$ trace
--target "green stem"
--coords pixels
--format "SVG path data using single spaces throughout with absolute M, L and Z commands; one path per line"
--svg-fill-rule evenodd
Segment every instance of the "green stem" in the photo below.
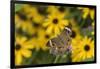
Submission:
M 58 63 L 57 62 L 60 57 L 60 55 L 57 55 L 54 61 L 54 63 Z
M 85 23 L 85 20 L 83 20 L 80 25 L 81 28 Z

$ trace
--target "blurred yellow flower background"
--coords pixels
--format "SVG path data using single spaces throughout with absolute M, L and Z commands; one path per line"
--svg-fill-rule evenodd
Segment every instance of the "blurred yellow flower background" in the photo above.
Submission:
M 95 47 L 94 44 L 95 36 L 94 32 L 95 34 L 94 28 L 95 30 L 95 9 L 90 7 L 74 7 L 62 6 L 46 5 L 22 4 L 16 4 L 15 7 L 15 16 L 14 14 L 15 20 L 15 64 L 18 65 L 30 65 L 43 64 L 47 64 L 54 63 L 55 59 L 56 61 L 56 56 L 50 54 L 48 46 L 46 46 L 47 42 L 52 38 L 55 37 L 62 32 L 62 30 L 66 27 L 70 28 L 72 32 L 71 36 L 72 42 L 71 44 L 72 48 L 71 52 L 63 55 L 64 58 L 60 58 L 56 63 L 61 63 L 78 62 L 83 62 L 94 61 L 94 51 Z

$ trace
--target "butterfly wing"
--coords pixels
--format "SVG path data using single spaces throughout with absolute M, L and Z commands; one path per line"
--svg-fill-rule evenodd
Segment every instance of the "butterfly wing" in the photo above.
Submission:
M 58 37 L 58 39 L 59 37 L 61 41 L 64 45 L 62 46 L 66 46 L 70 45 L 71 41 L 70 34 L 68 31 L 69 30 L 64 29 Z
M 71 35 L 70 31 L 69 31 L 66 29 L 64 29 L 61 33 L 61 34 L 54 38 L 49 41 L 48 40 L 47 46 L 51 47 L 50 48 L 50 53 L 54 54 L 55 55 L 59 54 L 63 54 L 67 51 L 67 47 L 71 45 L 71 42 L 70 33 Z
M 59 37 L 58 37 L 51 39 L 52 42 L 55 47 L 61 47 L 63 44 L 61 41 Z
M 62 54 L 63 50 L 60 49 L 64 46 L 62 45 L 64 45 L 58 37 L 52 39 L 48 42 L 50 43 L 46 43 L 48 44 L 50 49 L 50 53 L 55 55 L 60 54 Z

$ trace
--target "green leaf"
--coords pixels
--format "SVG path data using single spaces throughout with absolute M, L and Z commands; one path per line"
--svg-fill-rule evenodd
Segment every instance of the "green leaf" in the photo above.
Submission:
M 15 4 L 15 12 L 21 9 L 22 7 L 22 5 L 20 4 Z

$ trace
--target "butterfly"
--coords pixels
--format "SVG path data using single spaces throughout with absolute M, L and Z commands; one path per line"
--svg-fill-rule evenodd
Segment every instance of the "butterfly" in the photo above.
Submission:
M 50 53 L 54 55 L 62 55 L 68 51 L 72 50 L 71 49 L 71 36 L 72 32 L 70 28 L 66 27 L 65 27 L 63 31 L 56 37 L 53 38 L 47 42 L 47 45 L 50 49 Z

